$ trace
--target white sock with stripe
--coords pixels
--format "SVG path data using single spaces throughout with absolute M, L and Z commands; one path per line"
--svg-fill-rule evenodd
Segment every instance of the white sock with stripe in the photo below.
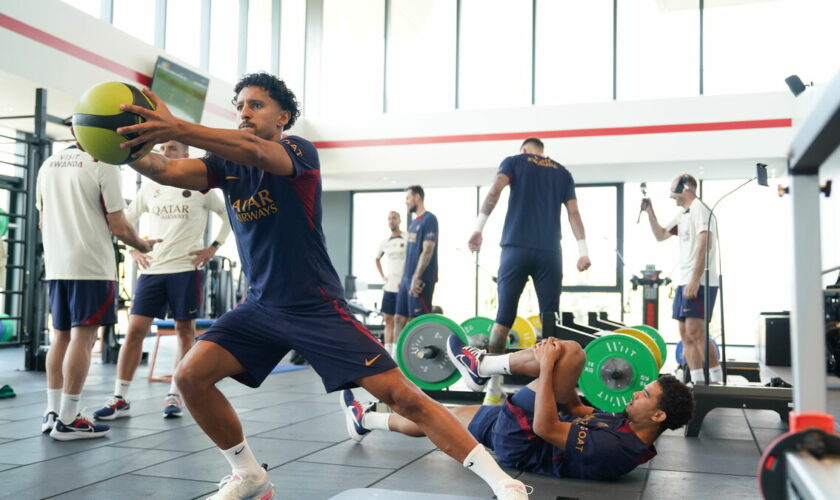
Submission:
M 62 393 L 59 415 L 59 419 L 63 423 L 68 425 L 75 421 L 78 411 L 80 400 L 80 394 L 70 395 L 71 394 Z

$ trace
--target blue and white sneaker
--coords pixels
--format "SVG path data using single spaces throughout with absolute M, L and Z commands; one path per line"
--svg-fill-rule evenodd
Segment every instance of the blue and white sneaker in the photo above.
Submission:
M 346 425 L 349 436 L 358 443 L 371 431 L 362 425 L 364 415 L 371 406 L 367 408 L 363 408 L 361 404 L 354 399 L 352 391 L 348 390 L 343 390 L 340 395 L 340 400 L 346 419 Z
M 130 416 L 130 403 L 121 396 L 113 396 L 107 401 L 106 406 L 94 412 L 93 417 L 98 420 L 113 420 L 119 418 Z
M 450 359 L 461 374 L 468 387 L 475 392 L 482 392 L 489 380 L 489 377 L 483 377 L 478 374 L 478 368 L 485 355 L 486 351 L 464 344 L 457 335 L 450 335 L 447 342 L 447 349 Z
M 45 413 L 42 419 L 42 425 L 41 429 L 42 433 L 46 433 L 50 432 L 53 428 L 58 417 L 57 413 L 53 411 L 48 411 L 50 412 Z
M 94 424 L 92 418 L 84 416 L 80 412 L 72 423 L 68 424 L 64 424 L 60 419 L 56 419 L 54 427 L 50 433 L 51 438 L 61 441 L 96 438 L 104 436 L 110 431 L 110 426 L 103 424 Z
M 183 413 L 182 408 L 182 403 L 180 398 L 178 395 L 169 393 L 164 400 L 164 406 L 163 414 L 164 418 L 168 418 L 181 417 Z

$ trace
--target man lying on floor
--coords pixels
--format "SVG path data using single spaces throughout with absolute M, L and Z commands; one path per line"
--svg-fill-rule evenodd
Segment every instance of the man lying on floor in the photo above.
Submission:
M 575 390 L 586 356 L 578 343 L 549 337 L 532 348 L 504 355 L 490 356 L 483 351 L 463 344 L 457 336 L 448 338 L 449 355 L 469 386 L 476 391 L 482 390 L 490 375 L 519 374 L 537 377 L 529 385 L 511 396 L 500 406 L 463 406 L 451 408 L 478 441 L 494 451 L 500 465 L 524 471 L 560 477 L 611 480 L 627 473 L 657 454 L 653 443 L 667 429 L 679 429 L 691 419 L 694 403 L 691 390 L 671 375 L 664 375 L 637 391 L 623 413 L 596 413 L 592 407 L 584 406 Z M 348 432 L 354 440 L 361 441 L 371 430 L 382 429 L 417 437 L 424 435 L 413 422 L 395 414 L 373 412 L 374 404 L 366 408 L 356 401 L 349 389 L 342 392 L 342 403 L 346 416 Z

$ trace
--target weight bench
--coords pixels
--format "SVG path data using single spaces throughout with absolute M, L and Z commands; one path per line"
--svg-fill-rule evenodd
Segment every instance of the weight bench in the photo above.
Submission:
M 154 370 L 161 336 L 169 336 L 176 335 L 174 320 L 156 320 L 151 324 L 157 328 L 155 342 L 153 350 L 149 360 L 149 370 L 147 380 L 151 382 L 170 382 L 172 378 L 171 374 L 158 376 L 154 376 Z M 196 319 L 196 330 L 197 334 L 209 328 L 214 323 L 214 319 Z

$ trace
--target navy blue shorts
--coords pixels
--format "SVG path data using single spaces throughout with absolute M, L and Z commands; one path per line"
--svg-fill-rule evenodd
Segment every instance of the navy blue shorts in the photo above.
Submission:
M 532 277 L 539 304 L 540 312 L 557 312 L 559 308 L 559 301 L 562 285 L 562 258 L 560 252 L 553 252 L 505 245 L 502 249 L 497 280 L 498 298 L 499 305 L 495 322 L 506 327 L 511 327 L 515 319 L 519 300 L 528 278 Z
M 50 308 L 53 321 L 53 327 L 57 330 L 69 330 L 73 327 L 82 326 L 107 325 L 116 324 L 116 282 L 107 280 L 49 280 Z
M 425 314 L 431 313 L 432 301 L 435 283 L 427 283 L 419 297 L 415 297 L 407 293 L 411 283 L 403 280 L 400 284 L 396 302 L 396 314 L 407 317 L 416 317 Z
M 397 298 L 398 292 L 391 292 L 383 291 L 382 305 L 380 311 L 384 314 L 390 315 L 394 315 L 396 311 Z
M 251 387 L 258 387 L 289 350 L 293 349 L 304 357 L 320 375 L 327 392 L 356 387 L 355 380 L 387 371 L 397 366 L 379 341 L 362 325 L 348 313 L 343 302 L 335 300 L 305 309 L 271 309 L 249 300 L 223 315 L 198 340 L 214 342 L 232 354 L 246 370 L 232 378 Z
M 703 304 L 705 297 L 705 286 L 700 286 L 698 290 L 697 297 L 693 299 L 686 299 L 684 296 L 684 284 L 677 287 L 673 305 L 672 318 L 682 322 L 688 317 L 705 319 L 705 310 Z M 713 286 L 709 288 L 710 298 L 710 311 L 714 309 L 718 287 Z
M 139 277 L 136 284 L 130 313 L 153 318 L 166 319 L 167 313 L 171 308 L 173 320 L 188 320 L 200 317 L 202 313 L 204 272 L 199 270 L 178 273 L 166 274 L 144 274 Z
M 536 470 L 541 459 L 547 453 L 549 458 L 554 448 L 535 434 L 532 429 L 536 394 L 530 388 L 524 387 L 506 400 L 504 404 L 493 406 L 482 406 L 468 425 L 468 430 L 479 442 L 493 450 L 497 458 L 499 465 L 516 468 L 520 470 Z M 562 409 L 558 405 L 558 412 Z

